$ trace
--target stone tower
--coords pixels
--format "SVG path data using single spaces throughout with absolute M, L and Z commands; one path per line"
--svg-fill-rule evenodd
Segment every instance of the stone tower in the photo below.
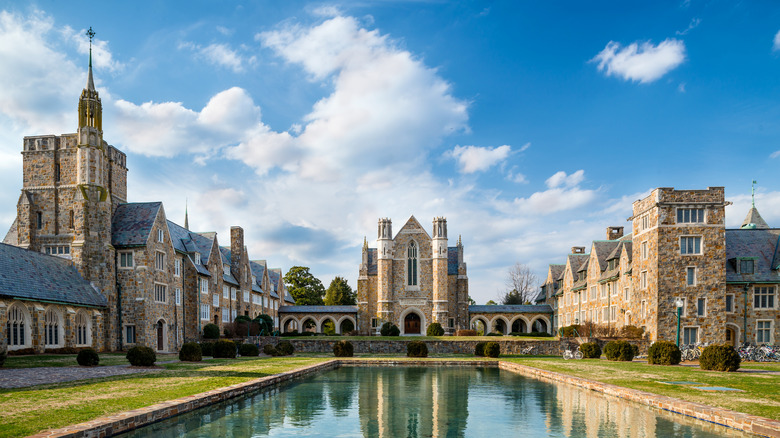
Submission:
M 724 342 L 726 276 L 725 271 L 725 200 L 723 187 L 710 187 L 705 190 L 676 190 L 672 188 L 657 188 L 645 199 L 634 202 L 632 219 L 633 227 L 633 260 L 632 275 L 636 300 L 645 300 L 645 314 L 639 316 L 653 340 L 676 341 L 677 313 L 676 301 L 679 297 L 684 303 L 681 321 L 681 341 L 706 339 L 717 342 Z
M 378 220 L 377 261 L 377 311 L 380 321 L 378 326 L 387 321 L 394 321 L 393 302 L 394 302 L 393 285 L 393 246 L 392 223 L 389 218 L 383 218 Z
M 449 299 L 448 295 L 449 291 L 448 284 L 448 252 L 447 223 L 446 218 L 440 217 L 435 217 L 433 221 L 432 254 L 432 287 L 433 321 L 438 322 L 444 327 L 448 327 L 448 307 Z

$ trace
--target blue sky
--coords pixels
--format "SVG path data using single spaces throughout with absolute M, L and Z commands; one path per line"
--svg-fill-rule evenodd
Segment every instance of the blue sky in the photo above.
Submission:
M 507 269 L 519 261 L 543 276 L 548 263 L 562 262 L 569 249 L 603 237 L 607 225 L 630 226 L 631 203 L 655 187 L 698 188 L 726 186 L 728 226 L 738 226 L 749 208 L 751 179 L 758 180 L 756 205 L 771 226 L 780 222 L 780 11 L 775 2 L 687 1 L 670 2 L 478 2 L 370 1 L 336 3 L 287 1 L 217 2 L 5 2 L 0 17 L 0 180 L 0 224 L 11 225 L 21 185 L 22 136 L 75 132 L 77 99 L 86 80 L 87 42 L 84 32 L 90 25 L 96 30 L 94 73 L 104 107 L 104 139 L 128 154 L 130 201 L 163 200 L 168 217 L 181 224 L 187 198 L 191 229 L 216 232 L 226 244 L 230 225 L 243 225 L 251 256 L 283 269 L 305 264 L 327 285 L 335 275 L 344 276 L 355 287 L 363 236 L 373 245 L 378 217 L 392 217 L 396 232 L 412 214 L 430 231 L 433 216 L 447 216 L 452 244 L 462 234 L 473 297 L 481 304 L 505 291 Z

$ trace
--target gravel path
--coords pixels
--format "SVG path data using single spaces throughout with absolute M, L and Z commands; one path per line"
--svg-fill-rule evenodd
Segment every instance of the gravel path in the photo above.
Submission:
M 78 366 L 68 367 L 49 367 L 6 369 L 0 369 L 0 388 L 6 389 L 11 388 L 17 388 L 47 384 L 114 376 L 141 373 L 160 372 L 162 368 L 148 368 L 132 367 L 128 365 L 115 365 L 111 366 L 83 367 Z

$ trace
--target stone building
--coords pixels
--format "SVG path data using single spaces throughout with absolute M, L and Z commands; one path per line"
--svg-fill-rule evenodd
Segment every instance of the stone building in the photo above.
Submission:
M 564 265 L 550 265 L 540 296 L 553 307 L 555 314 L 553 324 L 557 327 L 590 322 L 618 329 L 627 326 L 643 327 L 650 338 L 677 341 L 677 303 L 681 303 L 680 332 L 681 343 L 710 342 L 729 342 L 776 343 L 779 337 L 777 291 L 780 280 L 780 229 L 770 229 L 753 205 L 740 229 L 725 229 L 725 199 L 723 187 L 711 187 L 705 190 L 676 190 L 672 188 L 657 188 L 646 198 L 634 202 L 631 218 L 633 233 L 624 237 L 622 227 L 608 227 L 606 240 L 593 241 L 588 254 L 583 246 L 573 248 Z
M 295 303 L 279 284 L 280 271 L 268 270 L 264 262 L 250 262 L 242 227 L 231 227 L 229 246 L 220 246 L 216 233 L 190 232 L 186 215 L 183 228 L 168 219 L 161 202 L 127 203 L 127 178 L 126 155 L 103 140 L 101 100 L 94 86 L 90 56 L 87 85 L 81 94 L 78 106 L 78 128 L 76 133 L 25 137 L 23 141 L 23 184 L 17 207 L 17 216 L 0 249 L 0 281 L 0 349 L 43 351 L 61 348 L 90 346 L 101 351 L 122 350 L 134 345 L 147 345 L 159 351 L 177 351 L 184 341 L 200 339 L 203 324 L 216 323 L 221 331 L 239 315 L 254 317 L 265 312 L 278 322 L 278 309 L 282 303 Z M 268 274 L 277 272 L 276 284 Z

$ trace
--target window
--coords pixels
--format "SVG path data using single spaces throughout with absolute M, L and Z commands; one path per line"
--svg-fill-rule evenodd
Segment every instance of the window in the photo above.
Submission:
M 207 304 L 201 304 L 200 307 L 200 316 L 201 320 L 210 320 L 210 306 Z
M 200 286 L 200 292 L 203 293 L 208 293 L 208 283 L 206 279 L 204 278 L 198 278 L 198 279 Z
M 681 314 L 681 316 L 686 316 L 687 314 L 687 298 L 679 298 L 682 300 L 683 304 Z M 676 304 L 677 298 L 675 298 L 675 300 L 673 302 L 674 309 L 675 313 L 677 311 Z
M 642 318 L 646 317 L 647 305 L 646 300 L 642 300 L 641 303 L 640 310 L 640 314 Z
M 201 258 L 200 253 L 195 252 L 197 253 L 194 254 L 195 264 L 201 264 Z
M 228 265 L 223 265 L 223 271 L 224 275 L 228 276 L 231 275 L 230 266 Z
M 255 284 L 257 283 L 257 277 L 254 275 L 252 275 L 252 283 Z
M 455 327 L 455 319 L 453 318 L 449 318 L 448 321 L 448 327 L 452 329 L 453 328 Z
M 42 213 L 40 212 L 36 212 L 36 221 L 37 229 L 40 230 L 42 229 L 43 225 L 42 217 Z
M 649 224 L 649 215 L 643 215 L 641 219 L 641 228 L 642 230 L 646 230 L 650 227 Z
M 164 233 L 162 229 L 158 229 L 157 232 L 157 241 L 159 242 L 163 242 L 164 240 Z
M 60 319 L 58 314 L 53 309 L 49 309 L 45 315 L 45 325 L 44 329 L 45 341 L 45 346 L 50 347 L 59 345 L 60 341 Z
M 55 164 L 54 167 L 54 172 L 55 182 L 60 182 L 61 180 L 61 171 L 60 166 L 59 164 Z
M 647 288 L 647 271 L 643 271 L 641 272 L 640 273 L 640 289 L 644 289 L 643 290 Z
M 611 294 L 611 296 L 617 296 L 618 294 L 618 289 L 616 286 L 616 284 L 610 283 L 607 284 L 608 288 L 608 292 L 609 290 Z
M 697 303 L 697 316 L 700 317 L 705 317 L 706 315 L 706 298 L 698 298 Z
M 696 284 L 696 268 L 694 267 L 687 267 L 686 272 L 686 285 L 689 286 L 695 286 Z
M 683 330 L 683 344 L 693 344 L 698 343 L 698 327 L 684 327 Z
M 229 299 L 229 286 L 227 285 L 223 285 L 223 298 L 228 299 Z
M 74 212 L 72 209 L 69 213 L 69 228 L 73 229 L 75 226 L 75 221 Z
M 687 236 L 680 238 L 680 254 L 685 255 L 701 254 L 701 236 Z
M 176 288 L 175 291 L 175 304 L 177 305 L 181 305 L 182 303 L 182 292 L 181 288 Z
M 161 271 L 165 270 L 165 254 L 162 252 L 156 252 L 155 259 L 155 267 L 156 269 Z
M 704 223 L 704 209 L 700 208 L 677 208 L 677 223 Z
M 734 308 L 734 295 L 732 294 L 727 294 L 725 297 L 725 311 L 728 313 L 734 313 L 735 309 Z
M 617 321 L 617 308 L 614 304 L 613 306 L 610 306 L 610 321 L 614 322 Z
M 228 323 L 230 322 L 229 317 L 229 311 L 226 309 L 221 309 L 222 318 L 222 322 L 224 323 Z
M 68 259 L 70 259 L 70 245 L 49 245 L 44 247 L 43 251 L 48 255 L 52 255 Z
M 174 274 L 176 277 L 180 277 L 181 275 L 181 260 L 178 258 L 175 259 L 174 270 Z
M 756 341 L 758 344 L 767 343 L 767 344 L 772 343 L 771 335 L 772 329 L 771 331 L 772 321 L 770 320 L 765 320 L 763 321 L 757 321 L 756 337 Z
M 597 297 L 597 287 L 595 286 L 591 286 L 590 291 L 590 300 L 595 300 Z
M 119 255 L 119 267 L 125 269 L 133 268 L 133 252 L 120 252 Z
M 607 286 L 606 284 L 602 284 L 601 287 L 601 298 L 606 298 L 608 294 L 607 290 Z
M 76 314 L 75 323 L 76 346 L 82 346 L 90 344 L 89 338 L 88 325 L 88 320 L 86 314 L 82 311 Z
M 630 300 L 630 289 L 627 287 L 625 287 L 624 290 L 624 300 L 625 302 L 629 302 Z
M 160 284 L 155 284 L 154 291 L 155 289 L 155 301 L 157 302 L 166 303 L 167 301 L 167 289 L 166 285 Z
M 261 303 L 261 298 L 260 296 L 256 294 L 252 294 L 252 303 L 256 305 L 262 304 Z
M 775 289 L 773 285 L 769 287 L 754 287 L 754 308 L 759 309 L 773 309 L 774 307 L 775 295 Z
M 136 343 L 136 339 L 135 326 L 133 325 L 126 325 L 125 328 L 125 343 L 128 344 L 132 344 Z
M 377 322 L 377 318 L 371 318 L 371 327 L 373 328 L 377 328 L 378 323 Z
M 232 319 L 230 320 L 235 320 L 237 316 L 237 309 L 232 309 L 231 314 Z
M 577 304 L 579 301 L 579 292 L 576 292 L 572 294 L 572 304 Z
M 417 275 L 417 271 L 418 267 L 417 260 L 417 248 L 416 244 L 413 240 L 409 245 L 407 253 L 407 286 L 418 286 Z
M 739 264 L 739 273 L 742 274 L 753 274 L 754 272 L 754 260 L 750 259 L 740 259 Z
M 244 291 L 243 292 L 243 302 L 245 303 L 249 303 L 250 299 L 250 292 L 246 290 Z
M 230 289 L 231 296 L 231 300 L 236 300 L 236 288 L 232 287 Z
M 609 307 L 603 307 L 602 310 L 602 321 L 605 322 L 609 321 L 610 320 Z
M 648 243 L 647 241 L 643 241 L 641 244 L 641 259 L 644 260 L 648 258 Z
M 219 307 L 220 304 L 219 295 L 214 293 L 212 301 L 212 305 L 215 307 Z

